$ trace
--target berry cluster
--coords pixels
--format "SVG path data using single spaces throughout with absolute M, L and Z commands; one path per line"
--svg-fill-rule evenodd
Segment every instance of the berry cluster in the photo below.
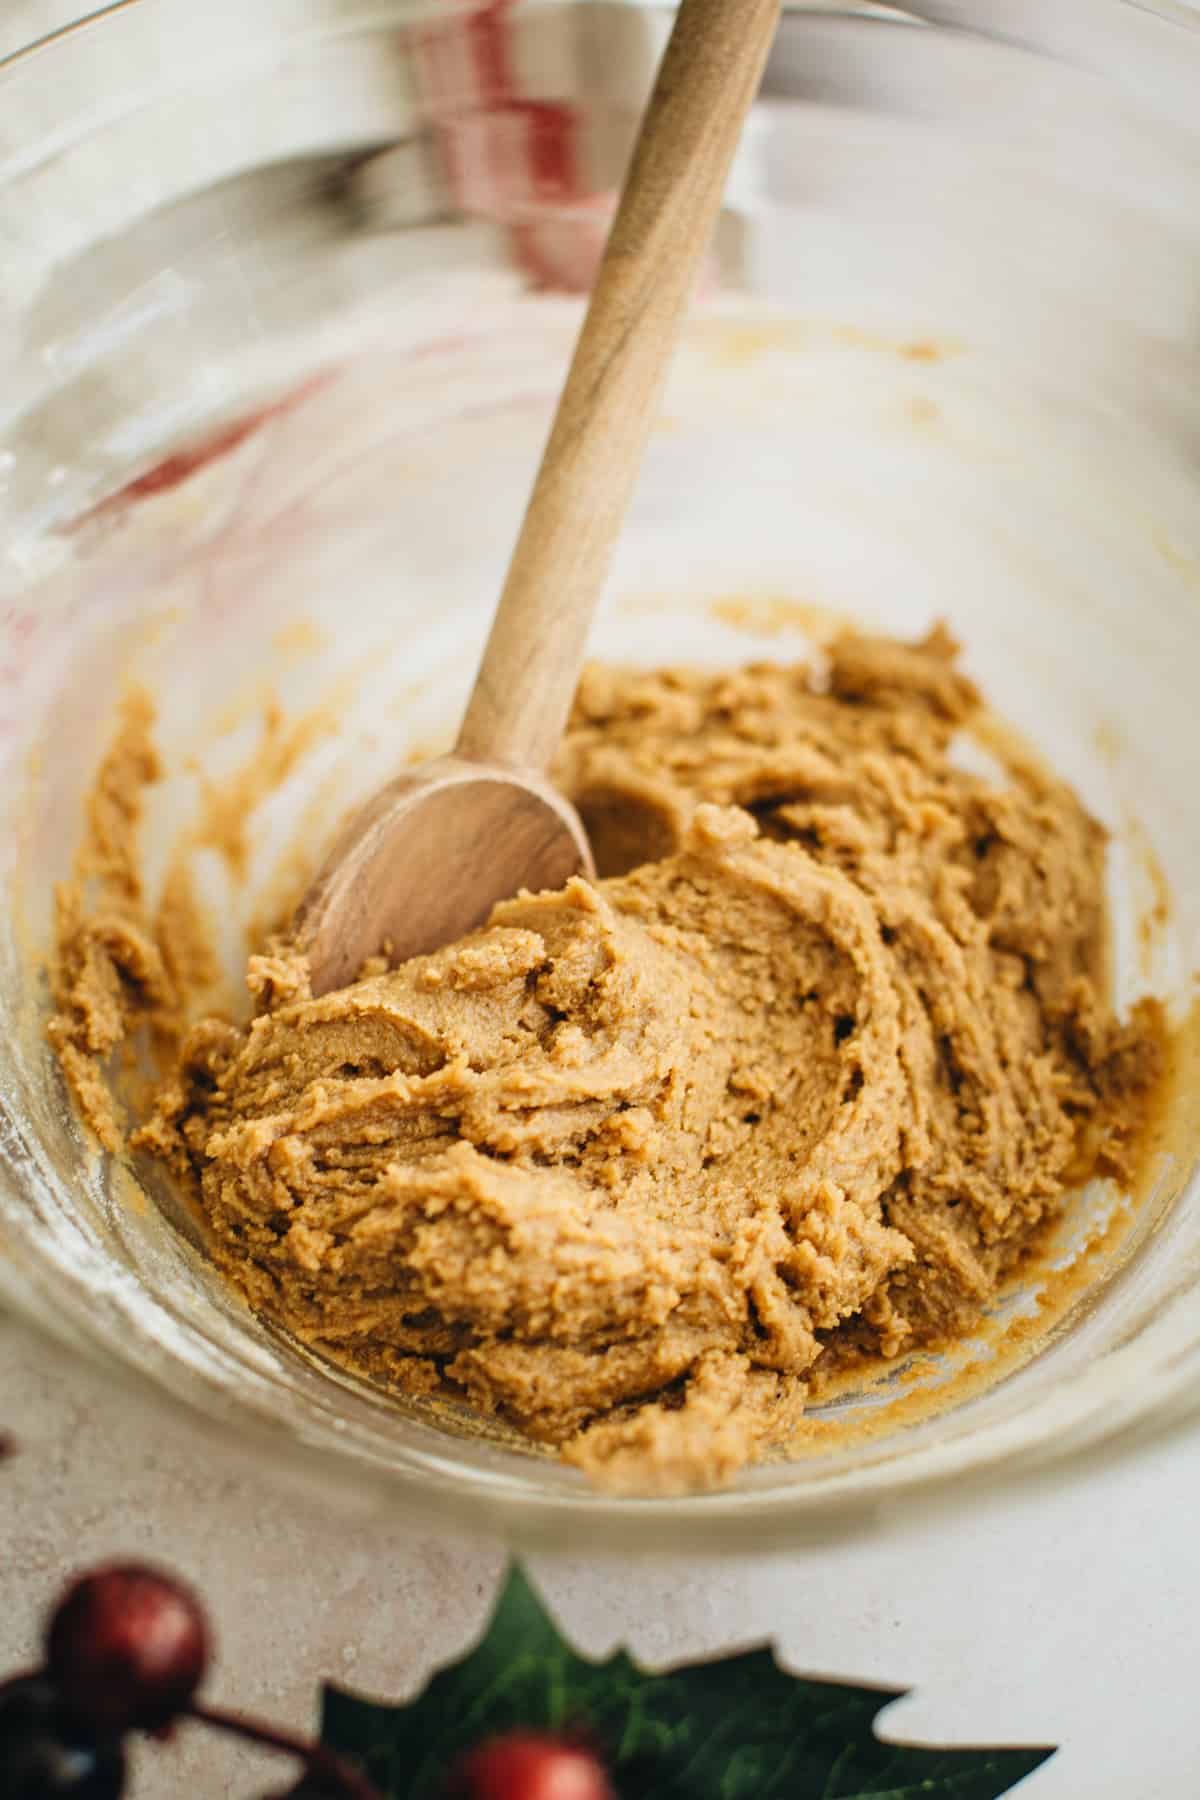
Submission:
M 201 1704 L 196 1697 L 210 1659 L 210 1634 L 203 1607 L 187 1586 L 154 1568 L 133 1564 L 102 1567 L 77 1579 L 52 1612 L 45 1633 L 43 1666 L 0 1685 L 0 1767 L 4 1800 L 119 1800 L 125 1786 L 127 1741 L 135 1731 L 165 1737 L 180 1720 L 194 1719 L 298 1756 L 306 1767 L 300 1785 L 291 1792 L 331 1800 L 381 1800 L 375 1789 L 355 1771 L 318 1745 Z
M 45 1630 L 43 1666 L 0 1684 L 0 1794 L 10 1800 L 119 1800 L 125 1788 L 127 1742 L 134 1732 L 165 1738 L 181 1720 L 196 1721 L 298 1758 L 304 1769 L 298 1783 L 267 1800 L 383 1800 L 373 1785 L 355 1768 L 320 1745 L 253 1720 L 203 1704 L 196 1696 L 210 1661 L 211 1637 L 203 1607 L 193 1593 L 175 1578 L 143 1565 L 109 1565 L 79 1577 L 54 1609 Z M 602 1765 L 587 1745 L 550 1734 L 518 1731 L 486 1741 L 460 1759 L 450 1774 L 445 1800 L 616 1800 Z

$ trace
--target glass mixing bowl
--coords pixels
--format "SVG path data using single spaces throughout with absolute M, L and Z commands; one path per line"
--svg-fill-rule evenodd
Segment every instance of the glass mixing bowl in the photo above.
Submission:
M 112 9 L 0 64 L 0 737 L 4 922 L 0 937 L 0 1297 L 128 1382 L 149 1381 L 273 1467 L 302 1474 L 349 1500 L 481 1517 L 527 1537 L 725 1534 L 753 1543 L 922 1483 L 1043 1463 L 1200 1393 L 1200 1200 L 1186 1067 L 1138 1218 L 1049 1332 L 1014 1331 L 1036 1354 L 1013 1357 L 985 1332 L 969 1351 L 995 1378 L 949 1389 L 964 1359 L 934 1359 L 921 1380 L 951 1397 L 938 1413 L 914 1405 L 904 1375 L 822 1406 L 807 1454 L 750 1468 L 728 1492 L 668 1500 L 605 1498 L 555 1462 L 439 1422 L 314 1361 L 261 1325 L 214 1275 L 187 1220 L 144 1172 L 85 1143 L 43 1040 L 51 884 L 69 869 L 87 784 L 130 678 L 157 696 L 167 777 L 152 793 L 144 840 L 152 879 L 210 783 L 254 758 L 268 690 L 297 728 L 275 785 L 248 815 L 244 879 L 207 852 L 197 864 L 234 983 L 249 921 L 284 902 L 344 811 L 404 759 L 446 742 L 465 693 L 577 325 L 608 207 L 669 21 L 669 8 L 586 0 L 471 7 L 294 0 L 237 17 L 166 0 Z M 1159 992 L 1185 1024 L 1200 960 L 1200 742 L 1195 723 L 1200 621 L 1200 29 L 1191 8 L 1104 0 L 918 0 L 915 5 L 790 6 L 730 185 L 726 209 L 594 637 L 597 655 L 629 663 L 794 658 L 838 616 L 904 634 L 946 617 L 988 695 L 1110 825 L 1119 997 Z M 1119 1206 L 1099 1185 L 1075 1205 L 1056 1250 L 1070 1264 Z M 1045 1293 L 1032 1274 L 992 1325 L 1035 1319 Z

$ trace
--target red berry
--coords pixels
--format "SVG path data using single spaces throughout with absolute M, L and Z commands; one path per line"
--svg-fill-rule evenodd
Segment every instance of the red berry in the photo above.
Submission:
M 203 1609 L 192 1593 L 172 1577 L 141 1565 L 112 1565 L 78 1578 L 51 1616 L 46 1641 L 47 1667 L 69 1715 L 99 1734 L 117 1735 L 131 1729 L 158 1730 L 167 1725 L 188 1706 L 205 1672 L 209 1655 L 208 1629 Z
M 486 1741 L 460 1759 L 453 1769 L 446 1792 L 447 1800 L 616 1800 L 604 1768 L 590 1749 L 547 1733 L 515 1731 Z

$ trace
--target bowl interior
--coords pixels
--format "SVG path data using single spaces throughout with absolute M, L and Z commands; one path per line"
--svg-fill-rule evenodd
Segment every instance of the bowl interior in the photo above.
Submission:
M 113 329 L 82 342 L 79 310 L 62 284 L 31 296 L 21 327 L 43 374 L 8 425 L 1 730 L 5 913 L 0 984 L 5 1175 L 0 1220 L 12 1244 L 0 1281 L 54 1322 L 288 1454 L 298 1447 L 349 1482 L 399 1481 L 528 1516 L 608 1507 L 552 1462 L 393 1401 L 305 1357 L 252 1318 L 212 1272 L 186 1215 L 144 1168 L 93 1154 L 75 1126 L 41 1036 L 53 882 L 68 873 L 87 785 L 131 681 L 153 694 L 166 775 L 151 795 L 143 842 L 152 884 L 183 837 L 221 943 L 225 999 L 235 1000 L 248 940 L 287 908 L 344 812 L 405 760 L 449 745 L 582 311 L 578 295 L 530 292 L 525 219 L 442 220 L 435 197 L 397 229 L 394 194 L 320 162 L 271 171 L 158 209 L 86 255 Z M 806 18 L 785 32 L 736 172 L 705 295 L 687 332 L 594 635 L 595 656 L 629 665 L 803 658 L 841 620 L 907 636 L 946 618 L 995 709 L 1070 781 L 1113 834 L 1110 873 L 1119 1002 L 1156 992 L 1184 1023 L 1200 965 L 1200 761 L 1193 694 L 1200 657 L 1200 193 L 1182 140 L 1091 74 L 1011 46 L 883 20 Z M 800 1506 L 1121 1412 L 1129 1343 L 1181 1357 L 1192 1341 L 1180 1321 L 1200 1251 L 1185 1081 L 1127 1251 L 1039 1353 L 932 1418 L 894 1408 L 878 1436 L 817 1439 L 817 1453 L 747 1471 L 733 1494 L 688 1503 L 709 1511 Z M 977 1342 L 924 1368 L 923 1387 L 939 1390 L 995 1355 L 999 1326 L 1039 1315 L 1046 1272 L 1017 1289 Z M 262 774 L 240 868 L 200 828 L 213 795 L 250 769 Z M 620 168 L 625 96 L 578 101 L 594 128 L 597 190 Z M 1069 1264 L 1119 1209 L 1120 1197 L 1096 1183 L 1066 1221 L 1056 1253 Z M 824 1404 L 818 1422 L 861 1423 L 912 1390 L 900 1377 Z

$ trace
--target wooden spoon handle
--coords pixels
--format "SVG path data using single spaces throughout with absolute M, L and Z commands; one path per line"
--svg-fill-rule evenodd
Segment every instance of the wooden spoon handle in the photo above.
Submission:
M 683 0 L 637 142 L 629 174 L 460 734 L 457 753 L 468 758 L 544 770 L 557 748 L 580 672 L 589 628 L 633 491 L 684 312 L 717 218 L 730 165 L 778 23 L 781 0 Z

